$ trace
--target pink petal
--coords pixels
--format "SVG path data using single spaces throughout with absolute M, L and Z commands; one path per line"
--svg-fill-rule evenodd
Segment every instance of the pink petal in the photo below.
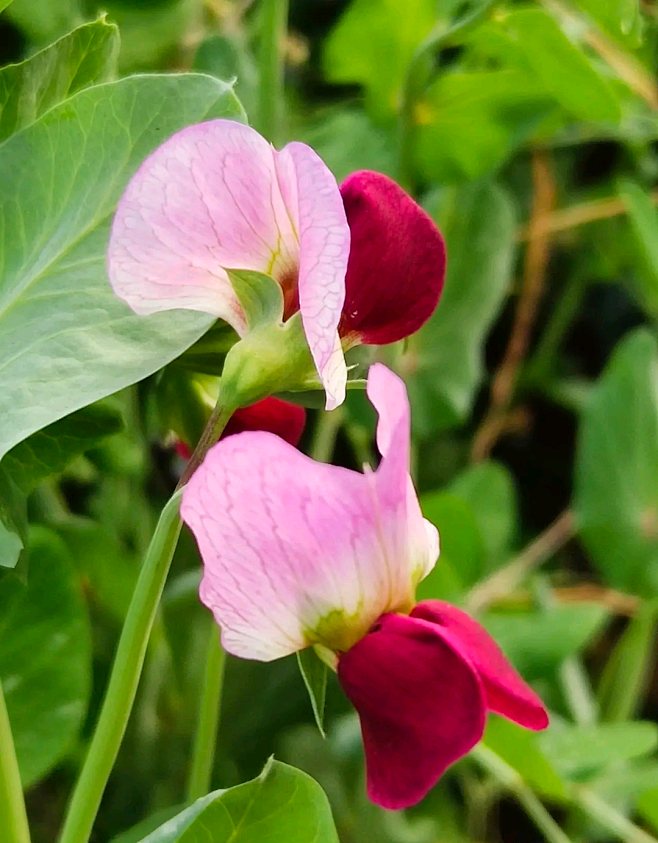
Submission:
M 430 317 L 437 305 L 444 284 L 446 261 L 444 240 L 431 219 L 395 182 L 380 173 L 362 170 L 349 176 L 340 187 L 351 232 L 351 248 L 346 280 L 346 299 L 339 330 L 342 337 L 366 344 L 388 344 L 404 338 L 416 332 Z
M 372 374 L 379 412 L 390 422 L 398 411 L 402 414 L 378 472 L 363 474 L 313 461 L 279 438 L 264 432 L 246 432 L 221 440 L 209 452 L 183 492 L 181 515 L 195 535 L 204 565 L 201 599 L 213 612 L 221 629 L 226 650 L 241 657 L 265 660 L 277 658 L 317 642 L 337 651 L 347 650 L 382 613 L 411 608 L 418 568 L 427 563 L 427 533 L 421 549 L 410 539 L 407 465 L 408 409 L 405 396 L 401 403 L 397 378 L 380 366 Z M 388 382 L 392 390 L 384 396 L 378 389 Z M 398 444 L 403 450 L 402 462 L 395 453 Z
M 389 529 L 384 540 L 393 553 L 400 554 L 411 560 L 414 586 L 432 570 L 439 554 L 439 535 L 433 524 L 423 518 L 415 490 L 409 473 L 410 445 L 410 407 L 404 382 L 383 364 L 374 364 L 369 369 L 367 391 L 368 396 L 379 415 L 376 434 L 378 448 L 383 457 L 375 476 L 379 497 L 388 511 L 396 513 L 396 517 L 387 519 L 385 527 Z
M 287 206 L 297 212 L 295 217 L 300 243 L 299 278 L 298 284 L 300 309 L 304 329 L 315 364 L 326 391 L 326 409 L 330 410 L 344 402 L 347 371 L 337 331 L 345 296 L 345 278 L 350 248 L 350 232 L 338 186 L 332 174 L 319 157 L 306 144 L 290 143 L 277 156 L 277 170 L 281 177 L 281 189 Z
M 458 640 L 442 628 L 417 618 L 389 614 L 381 618 L 367 635 L 338 660 L 338 678 L 346 694 L 357 710 L 360 719 L 367 765 L 368 795 L 373 802 L 390 809 L 399 809 L 411 806 L 423 798 L 449 766 L 467 753 L 482 738 L 486 716 L 484 693 L 477 673 Z
M 297 270 L 298 242 L 294 224 L 287 210 L 279 188 L 272 147 L 255 130 L 231 120 L 215 120 L 185 128 L 171 137 L 146 159 L 129 184 L 115 213 L 108 251 L 108 274 L 114 290 L 139 315 L 175 308 L 205 311 L 225 320 L 241 333 L 246 329 L 243 314 L 223 267 L 244 268 L 268 273 L 278 278 Z
M 412 611 L 412 616 L 431 622 L 448 631 L 461 642 L 480 675 L 485 691 L 488 708 L 528 729 L 539 730 L 545 729 L 549 723 L 547 712 L 541 700 L 523 680 L 507 660 L 496 643 L 483 627 L 464 612 L 452 605 L 438 600 L 426 600 L 418 604 Z

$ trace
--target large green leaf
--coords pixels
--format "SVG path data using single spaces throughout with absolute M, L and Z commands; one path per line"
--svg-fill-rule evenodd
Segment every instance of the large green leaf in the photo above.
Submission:
M 339 83 L 360 83 L 364 89 L 367 109 L 374 119 L 388 120 L 396 111 L 402 85 L 411 58 L 418 45 L 431 29 L 436 19 L 436 0 L 353 0 L 331 33 L 325 45 L 324 60 L 325 73 L 329 81 Z
M 79 90 L 91 84 L 107 81 L 115 71 L 119 44 L 118 29 L 103 19 L 83 25 L 21 63 L 9 65 L 0 70 L 0 141 L 32 123 L 50 108 L 58 104 Z
M 7 12 L 7 17 L 17 24 L 31 42 L 37 45 L 45 44 L 62 35 L 84 20 L 83 4 L 81 0 L 13 0 Z
M 409 343 L 409 368 L 414 375 L 407 381 L 413 409 L 412 419 L 417 433 L 423 437 L 463 422 L 469 415 L 474 398 L 483 376 L 483 346 L 489 329 L 498 314 L 510 284 L 514 252 L 515 220 L 511 201 L 503 189 L 493 183 L 478 183 L 453 191 L 441 204 L 441 213 L 435 215 L 445 234 L 450 257 L 445 287 L 440 304 L 431 319 Z
M 327 798 L 317 782 L 301 771 L 280 762 L 270 760 L 259 777 L 247 783 L 225 790 L 216 791 L 198 800 L 194 804 L 143 839 L 142 843 L 222 843 L 320 843 L 339 843 Z
M 545 10 L 537 8 L 516 10 L 504 18 L 504 27 L 522 51 L 529 66 L 536 75 L 546 93 L 554 97 L 557 102 L 575 117 L 584 120 L 618 123 L 621 117 L 620 105 L 609 82 L 600 75 L 589 60 L 581 45 L 570 40 L 557 23 Z
M 0 296 L 0 455 L 33 432 L 74 411 L 151 374 L 189 347 L 213 321 L 209 315 L 176 310 L 145 318 L 134 315 L 112 292 L 105 275 L 105 253 L 110 217 L 128 180 L 145 157 L 173 132 L 193 122 L 220 116 L 242 119 L 242 110 L 229 85 L 200 74 L 133 77 L 85 89 L 0 145 L 0 223 L 5 251 Z
M 655 338 L 645 329 L 638 329 L 626 337 L 618 346 L 594 390 L 581 422 L 576 456 L 574 505 L 581 536 L 594 562 L 610 585 L 632 592 L 650 596 L 658 595 L 658 347 Z
M 89 696 L 91 675 L 91 649 L 89 623 L 86 608 L 68 552 L 57 535 L 43 528 L 30 533 L 30 572 L 27 588 L 8 578 L 0 579 L 0 672 L 24 786 L 31 785 L 46 773 L 71 750 L 84 719 Z
M 123 423 L 121 415 L 118 411 L 99 404 L 84 408 L 58 421 L 35 433 L 12 448 L 2 460 L 2 466 L 6 468 L 12 479 L 23 493 L 27 494 L 43 479 L 64 470 L 75 457 L 96 445 L 106 437 L 123 429 Z

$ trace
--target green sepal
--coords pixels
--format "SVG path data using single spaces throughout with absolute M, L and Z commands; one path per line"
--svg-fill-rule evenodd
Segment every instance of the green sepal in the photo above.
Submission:
M 325 706 L 328 668 L 326 663 L 320 659 L 313 648 L 309 648 L 297 653 L 298 665 L 305 685 L 308 692 L 315 720 L 322 737 L 326 737 L 324 726 L 324 712 Z
M 324 390 L 307 390 L 303 391 L 285 391 L 277 393 L 277 397 L 288 402 L 312 409 L 323 409 L 325 405 L 326 397 Z M 348 391 L 353 390 L 365 390 L 367 382 L 366 379 L 359 378 L 347 381 L 346 388 Z
M 230 281 L 245 314 L 248 330 L 252 331 L 264 324 L 283 322 L 284 301 L 282 288 L 278 283 L 268 276 L 255 271 L 236 269 L 225 269 Z

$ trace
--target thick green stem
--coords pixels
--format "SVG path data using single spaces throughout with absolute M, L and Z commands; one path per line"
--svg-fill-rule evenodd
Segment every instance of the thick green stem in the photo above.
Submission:
M 192 802 L 208 793 L 210 789 L 221 711 L 221 703 L 226 660 L 226 656 L 220 642 L 219 628 L 213 622 L 209 638 L 203 685 L 187 788 L 187 801 Z
M 30 843 L 30 835 L 18 764 L 8 714 L 5 702 L 1 682 L 0 685 L 0 842 L 5 843 Z
M 340 407 L 330 412 L 325 412 L 321 414 L 317 421 L 312 442 L 309 451 L 309 455 L 313 459 L 319 462 L 330 462 L 332 458 L 336 442 L 337 437 L 345 420 L 344 408 Z
M 472 12 L 450 26 L 441 21 L 418 46 L 409 65 L 401 93 L 398 122 L 398 156 L 397 179 L 406 190 L 413 194 L 415 190 L 415 170 L 413 160 L 413 151 L 415 124 L 415 112 L 419 97 L 428 85 L 434 64 L 435 57 L 442 48 L 459 43 L 462 38 L 483 20 L 500 0 L 484 0 Z
M 556 822 L 529 786 L 525 783 L 520 775 L 496 753 L 483 744 L 479 744 L 472 751 L 470 755 L 477 763 L 491 775 L 520 802 L 537 827 L 542 833 L 548 843 L 573 843 Z
M 104 790 L 122 741 L 135 698 L 150 634 L 160 598 L 180 533 L 181 523 L 178 513 L 182 491 L 177 491 L 163 509 L 141 570 L 123 628 L 109 682 L 97 725 L 79 778 L 70 803 L 59 843 L 86 843 L 89 839 Z
M 260 19 L 259 70 L 259 95 L 256 125 L 261 134 L 271 142 L 277 144 L 283 141 L 282 125 L 284 101 L 284 60 L 289 4 L 288 0 L 261 0 Z

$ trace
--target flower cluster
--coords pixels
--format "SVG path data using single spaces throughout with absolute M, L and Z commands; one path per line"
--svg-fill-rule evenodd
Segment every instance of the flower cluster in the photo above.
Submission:
M 439 552 L 438 532 L 422 515 L 409 472 L 410 410 L 404 382 L 378 363 L 370 368 L 366 391 L 379 417 L 376 435 L 381 461 L 377 469 L 361 473 L 311 460 L 295 448 L 305 418 L 300 413 L 270 399 L 242 412 L 233 424 L 243 431 L 223 438 L 211 448 L 183 491 L 181 516 L 195 535 L 205 569 L 199 595 L 220 626 L 223 648 L 241 658 L 269 661 L 313 646 L 336 670 L 339 682 L 361 718 L 370 799 L 386 808 L 403 808 L 420 800 L 448 767 L 481 740 L 488 711 L 496 712 L 529 729 L 544 729 L 548 721 L 543 704 L 510 665 L 485 629 L 457 607 L 432 599 L 415 604 L 416 586 L 435 565 Z M 343 353 L 356 344 L 386 344 L 411 335 L 429 318 L 439 300 L 445 273 L 445 250 L 441 235 L 421 208 L 385 175 L 369 172 L 354 173 L 339 187 L 314 151 L 296 142 L 277 152 L 249 127 L 219 119 L 183 130 L 158 149 L 135 175 L 118 208 L 110 240 L 109 275 L 115 290 L 138 314 L 173 308 L 203 310 L 228 321 L 242 337 L 249 333 L 249 317 L 232 281 L 232 270 L 256 271 L 279 283 L 284 323 L 298 315 L 330 408 L 343 401 L 347 374 Z

